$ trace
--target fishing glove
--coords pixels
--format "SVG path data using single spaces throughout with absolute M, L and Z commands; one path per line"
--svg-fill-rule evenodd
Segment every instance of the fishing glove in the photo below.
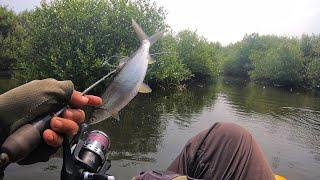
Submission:
M 51 112 L 55 112 L 61 108 L 69 103 L 74 87 L 72 81 L 58 81 L 54 79 L 46 79 L 42 80 L 35 80 L 23 85 L 13 89 L 1 95 L 0 96 L 0 143 L 2 144 L 7 137 L 17 129 L 23 125 L 31 122 L 41 116 L 46 115 Z M 49 156 L 56 152 L 56 149 L 42 142 L 40 146 L 31 153 L 24 159 L 17 163 L 22 164 L 31 164 L 31 163 L 49 161 Z

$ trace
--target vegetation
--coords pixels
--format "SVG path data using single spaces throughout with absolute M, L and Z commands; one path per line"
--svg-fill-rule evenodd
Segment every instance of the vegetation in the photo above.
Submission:
M 226 75 L 246 77 L 261 82 L 271 83 L 275 85 L 288 86 L 313 87 L 320 87 L 320 61 L 319 57 L 320 41 L 320 36 L 312 35 L 313 36 L 304 35 L 300 38 L 281 37 L 270 35 L 260 36 L 257 34 L 252 34 L 250 35 L 246 35 L 243 40 L 234 44 L 230 45 L 224 49 L 224 59 L 222 63 L 222 72 Z
M 301 39 L 300 47 L 302 52 L 304 76 L 306 81 L 307 81 L 309 86 L 313 87 L 320 88 L 320 35 L 316 36 L 314 35 L 310 36 L 306 35 L 303 35 Z
M 299 50 L 299 42 L 295 39 L 290 39 L 284 38 L 280 39 L 276 37 L 269 38 L 262 38 L 261 41 L 262 41 L 260 49 L 253 50 L 250 56 L 252 62 L 253 68 L 250 72 L 250 77 L 254 79 L 272 82 L 284 85 L 297 85 L 301 84 L 302 80 L 301 71 L 302 73 L 302 67 L 301 54 Z
M 154 56 L 154 59 L 156 59 L 156 63 L 150 66 L 147 78 L 147 82 L 148 81 L 152 83 L 164 83 L 168 85 L 169 84 L 179 84 L 179 82 L 186 80 L 191 77 L 191 73 L 190 71 L 182 61 L 179 57 L 178 53 L 178 43 L 175 37 L 171 34 L 167 34 L 169 35 L 164 36 L 160 41 L 155 44 L 155 49 L 157 49 L 160 53 L 164 53 L 163 55 L 159 54 L 159 56 Z
M 21 48 L 25 35 L 24 30 L 20 24 L 18 16 L 15 15 L 12 11 L 7 9 L 6 7 L 2 7 L 0 5 L 0 58 L 0 70 L 4 71 L 12 69 L 17 59 L 21 53 Z
M 136 19 L 144 28 L 147 33 L 152 33 L 165 28 L 164 20 L 165 16 L 164 11 L 147 1 L 141 0 L 132 2 L 128 2 L 123 0 L 119 1 L 98 0 L 94 1 L 88 0 L 57 0 L 49 4 L 43 4 L 27 17 L 28 35 L 25 58 L 22 58 L 19 65 L 27 69 L 27 74 L 23 73 L 20 77 L 24 77 L 28 80 L 41 78 L 52 77 L 59 79 L 71 79 L 76 84 L 77 88 L 83 89 L 99 77 L 112 69 L 114 67 L 103 67 L 102 64 L 106 59 L 115 55 L 129 55 L 136 49 L 139 44 L 138 40 L 131 27 L 131 18 Z M 113 59 L 109 64 L 116 65 L 117 61 Z
M 5 9 L 6 12 L 10 12 L 14 18 L 21 17 L 19 25 L 23 27 L 27 35 L 21 40 L 23 47 L 12 45 L 10 49 L 14 52 L 19 48 L 23 53 L 17 56 L 18 62 L 14 65 L 26 70 L 16 73 L 16 78 L 27 81 L 34 79 L 52 77 L 58 79 L 70 79 L 75 83 L 76 87 L 82 89 L 113 68 L 112 66 L 103 67 L 104 60 L 109 59 L 109 64 L 113 65 L 117 65 L 119 59 L 110 57 L 130 56 L 139 47 L 139 42 L 136 35 L 133 31 L 131 25 L 131 18 L 135 19 L 143 28 L 147 34 L 151 35 L 156 32 L 163 29 L 171 30 L 165 23 L 166 12 L 160 7 L 148 0 L 129 1 L 125 0 L 55 0 L 48 4 L 43 1 L 41 5 L 33 11 L 21 13 L 15 16 L 12 12 Z M 194 76 L 209 77 L 216 77 L 218 73 L 215 64 L 218 60 L 216 56 L 219 47 L 214 46 L 203 38 L 199 38 L 195 33 L 191 32 L 185 36 L 177 36 L 171 33 L 167 33 L 151 50 L 155 55 L 156 63 L 151 65 L 146 79 L 149 83 L 172 84 L 178 84 Z M 192 46 L 193 51 L 186 51 L 184 44 L 192 35 L 193 38 L 189 42 L 198 46 Z M 187 59 L 187 57 L 192 57 L 192 59 Z
M 218 67 L 217 65 L 219 60 L 220 50 L 220 44 L 209 43 L 205 38 L 199 36 L 194 32 L 188 30 L 184 30 L 178 34 L 178 50 L 179 56 L 184 64 L 188 65 L 187 66 L 196 77 L 204 78 L 209 77 L 216 77 L 218 74 Z
M 23 81 L 51 77 L 58 79 L 71 79 L 75 84 L 77 88 L 82 89 L 104 74 L 108 72 L 116 66 L 120 56 L 130 56 L 139 46 L 138 38 L 131 28 L 131 18 L 135 19 L 149 35 L 163 29 L 167 30 L 165 36 L 151 48 L 151 52 L 156 62 L 149 67 L 146 79 L 150 84 L 173 85 L 178 85 L 190 79 L 198 80 L 215 78 L 219 75 L 223 75 L 249 78 L 256 81 L 279 85 L 290 86 L 311 87 L 315 88 L 320 87 L 320 35 L 304 35 L 300 38 L 253 34 L 247 35 L 239 42 L 223 47 L 218 43 L 210 42 L 193 31 L 187 30 L 176 33 L 172 33 L 169 26 L 165 23 L 166 11 L 155 3 L 148 0 L 55 0 L 47 4 L 43 1 L 40 7 L 33 10 L 16 14 L 4 7 L 0 7 L 0 69 L 20 68 L 25 70 L 14 73 L 16 78 Z M 107 58 L 110 65 L 103 66 Z
M 249 71 L 252 70 L 252 60 L 251 62 L 250 57 L 251 51 L 253 51 L 257 46 L 257 40 L 256 42 L 258 35 L 256 34 L 252 34 L 250 35 L 246 35 L 243 39 L 242 41 L 230 46 L 225 49 L 225 60 L 222 68 L 225 75 L 236 76 L 245 77 L 249 77 Z

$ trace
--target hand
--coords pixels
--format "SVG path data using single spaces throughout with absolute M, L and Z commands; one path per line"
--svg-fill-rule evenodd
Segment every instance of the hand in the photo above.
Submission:
M 51 129 L 45 130 L 43 134 L 44 143 L 41 142 L 38 147 L 33 150 L 30 154 L 17 163 L 23 165 L 48 161 L 50 156 L 55 153 L 57 149 L 62 143 L 62 138 L 59 133 L 70 135 L 75 135 L 79 128 L 78 124 L 82 123 L 85 118 L 85 113 L 79 109 L 85 105 L 100 105 L 102 101 L 101 99 L 95 96 L 86 96 L 82 97 L 80 92 L 74 91 L 74 84 L 70 81 L 59 81 L 48 78 L 50 79 L 35 80 L 15 88 L 5 93 L 0 95 L 0 144 L 3 143 L 6 138 L 16 130 L 25 124 L 30 123 L 37 118 L 52 112 L 56 111 L 67 104 L 73 109 L 69 109 L 63 114 L 62 118 L 56 117 L 51 120 Z
M 71 107 L 75 107 L 73 108 L 68 108 L 62 115 L 62 117 L 56 117 L 52 118 L 51 123 L 51 129 L 48 129 L 44 131 L 43 136 L 44 141 L 49 145 L 53 147 L 58 147 L 62 145 L 63 139 L 63 138 L 59 133 L 65 134 L 73 136 L 74 135 L 78 132 L 79 128 L 79 124 L 83 123 L 85 119 L 85 114 L 84 110 L 79 109 L 86 105 L 89 105 L 98 106 L 102 104 L 102 100 L 100 97 L 89 95 L 82 96 L 80 92 L 76 91 L 73 91 L 70 102 Z

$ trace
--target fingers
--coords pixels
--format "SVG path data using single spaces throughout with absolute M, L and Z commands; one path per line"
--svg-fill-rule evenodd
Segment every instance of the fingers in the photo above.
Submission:
M 83 110 L 79 109 L 73 109 L 67 108 L 69 109 L 65 110 L 62 116 L 62 117 L 67 119 L 72 120 L 79 124 L 83 123 L 85 119 L 85 112 Z
M 71 99 L 70 103 L 73 107 L 80 108 L 84 106 L 85 105 L 90 105 L 97 106 L 102 104 L 102 99 L 99 97 L 91 95 L 87 95 L 83 96 L 80 92 L 76 91 L 74 91 L 71 97 Z
M 43 138 L 45 142 L 49 145 L 53 147 L 58 147 L 62 145 L 63 140 L 62 136 L 59 135 L 52 130 L 50 129 L 48 129 L 43 132 Z
M 70 135 L 76 135 L 77 131 L 78 133 L 79 128 L 78 124 L 72 120 L 66 119 L 59 117 L 53 117 L 50 124 L 52 130 L 58 133 L 60 133 Z
M 69 108 L 63 113 L 62 118 L 60 117 L 53 117 L 50 124 L 51 128 L 44 131 L 43 136 L 44 141 L 49 145 L 54 147 L 58 147 L 62 145 L 63 139 L 63 138 L 60 134 L 74 135 L 78 132 L 79 128 L 78 124 L 79 124 L 83 123 L 85 119 L 85 115 L 84 111 L 80 109 L 82 107 L 86 105 L 98 106 L 102 104 L 102 99 L 99 97 L 91 95 L 87 95 L 83 96 L 80 92 L 76 91 L 73 91 L 70 102 L 71 106 L 76 109 L 73 109 Z
M 44 141 L 49 145 L 53 147 L 57 147 L 61 146 L 63 141 L 63 137 L 57 133 L 60 133 L 70 135 L 74 135 L 78 132 L 79 128 L 78 124 L 80 124 L 84 122 L 85 118 L 85 114 L 83 110 L 77 109 L 67 109 L 63 114 L 63 118 L 57 117 L 52 118 L 51 123 L 50 122 L 51 129 L 48 129 L 44 131 L 43 136 Z
M 88 105 L 97 106 L 102 105 L 102 99 L 99 97 L 91 95 L 85 95 L 86 98 L 87 96 L 88 100 L 89 98 Z
M 89 100 L 87 97 L 84 96 L 83 97 L 81 93 L 77 91 L 73 91 L 73 93 L 71 97 L 70 103 L 73 107 L 78 108 L 80 108 L 87 104 L 88 104 Z

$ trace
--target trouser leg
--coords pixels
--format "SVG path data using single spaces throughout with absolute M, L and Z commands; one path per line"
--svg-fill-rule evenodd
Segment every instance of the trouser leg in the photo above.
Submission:
M 235 179 L 248 180 L 253 179 L 270 180 L 274 180 L 274 176 L 270 167 L 264 156 L 263 152 L 251 134 L 243 128 L 233 123 L 216 123 L 209 129 L 202 132 L 189 140 L 182 151 L 178 156 L 171 164 L 167 170 L 186 175 L 193 178 L 210 179 L 222 180 L 229 179 Z

